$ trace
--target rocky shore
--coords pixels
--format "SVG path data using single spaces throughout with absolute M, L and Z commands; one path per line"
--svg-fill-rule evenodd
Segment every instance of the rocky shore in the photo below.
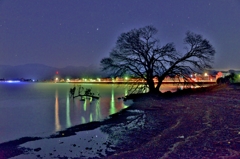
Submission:
M 140 110 L 144 112 L 144 124 L 142 125 L 142 129 L 135 130 L 131 133 L 124 133 L 125 136 L 119 144 L 118 150 L 106 158 L 185 158 L 232 158 L 230 159 L 240 158 L 240 86 L 236 85 L 221 85 L 207 88 L 204 88 L 193 91 L 186 91 L 179 94 L 173 94 L 169 93 L 166 97 L 158 97 L 150 96 L 143 99 L 138 99 L 131 108 Z
M 116 114 L 112 115 L 107 119 L 103 121 L 80 125 L 67 129 L 44 139 L 40 138 L 24 138 L 6 143 L 0 144 L 0 156 L 8 158 L 24 154 L 30 154 L 38 158 L 134 158 L 227 158 L 240 158 L 240 85 L 218 85 L 204 88 L 180 91 L 176 93 L 172 93 L 168 92 L 164 94 L 154 95 L 145 94 L 134 97 L 134 104 L 126 109 Z M 44 144 L 48 144 L 56 139 L 60 141 L 61 137 L 65 139 L 58 143 L 63 145 L 67 151 L 74 153 L 75 157 L 67 155 L 59 155 L 60 151 L 55 148 L 50 153 L 42 155 L 43 147 L 38 147 L 30 149 L 21 147 L 20 145 L 31 141 L 36 142 L 40 140 L 45 140 Z M 93 145 L 97 143 L 99 147 L 88 147 L 80 150 L 79 142 L 74 139 L 80 136 L 79 132 L 91 131 L 98 129 L 108 136 L 101 144 L 96 141 L 89 142 Z M 96 155 L 85 156 L 83 151 L 90 151 Z M 56 147 L 58 146 L 51 143 Z

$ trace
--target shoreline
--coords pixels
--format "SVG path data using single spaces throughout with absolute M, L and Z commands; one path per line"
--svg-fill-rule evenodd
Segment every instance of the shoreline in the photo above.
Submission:
M 221 85 L 219 86 L 214 86 L 198 90 L 187 91 L 180 95 L 172 93 L 165 98 L 152 98 L 150 103 L 143 100 L 138 101 L 134 104 L 138 104 L 138 108 L 142 108 L 146 114 L 146 126 L 143 130 L 137 131 L 131 137 L 131 142 L 121 144 L 122 149 L 105 158 L 127 158 L 130 156 L 136 158 L 222 158 L 226 157 L 233 158 L 240 158 L 240 102 L 239 98 L 240 92 L 240 85 Z M 156 127 L 163 125 L 164 129 L 162 130 Z M 151 131 L 149 124 L 155 127 Z M 164 120 L 160 119 L 164 116 Z M 145 137 L 148 140 L 144 141 Z M 144 142 L 139 142 L 140 139 Z
M 240 85 L 234 85 L 228 86 L 226 85 L 222 85 L 218 86 L 213 86 L 202 88 L 181 91 L 176 93 L 166 93 L 154 96 L 145 94 L 145 95 L 134 97 L 134 103 L 130 106 L 102 121 L 78 125 L 59 132 L 48 137 L 49 139 L 65 137 L 67 138 L 75 135 L 79 132 L 99 128 L 105 133 L 109 135 L 108 143 L 113 142 L 114 144 L 110 146 L 115 150 L 107 152 L 105 158 L 127 158 L 130 156 L 134 156 L 137 158 L 142 158 L 146 157 L 151 158 L 157 157 L 170 158 L 175 156 L 182 158 L 194 158 L 200 156 L 196 158 L 207 157 L 216 157 L 228 155 L 230 147 L 232 154 L 240 156 L 236 151 L 240 151 L 240 128 L 233 128 L 237 133 L 235 138 L 230 138 L 225 142 L 223 140 L 221 145 L 215 139 L 221 140 L 219 137 L 212 135 L 213 141 L 207 138 L 208 133 L 204 132 L 214 127 L 214 121 L 218 126 L 219 131 L 218 135 L 222 133 L 224 126 L 220 124 L 225 122 L 223 120 L 219 123 L 218 118 L 224 118 L 222 111 L 214 106 L 209 108 L 205 105 L 209 103 L 209 101 L 200 101 L 201 98 L 211 99 L 210 104 L 216 104 L 219 106 L 230 102 L 230 100 L 224 102 L 224 100 L 220 103 L 215 101 L 224 96 L 218 97 L 219 93 L 230 96 L 232 91 L 233 96 L 232 97 L 235 105 L 240 106 L 240 101 L 236 99 L 236 96 L 240 95 Z M 17 148 L 20 144 L 32 141 L 36 141 L 44 138 L 29 138 L 27 137 L 0 144 L 0 150 L 1 150 L 5 144 L 6 152 L 0 152 L 0 156 L 5 156 L 9 148 L 11 152 L 6 158 L 16 156 L 24 153 L 25 150 Z M 198 136 L 205 145 L 204 146 L 196 144 Z M 239 136 L 239 143 L 234 143 L 234 146 L 231 144 L 236 137 L 237 140 Z M 232 120 L 228 119 L 225 123 L 225 125 L 229 125 Z M 233 114 L 229 114 L 234 116 L 236 120 L 240 118 Z M 240 109 L 236 108 L 237 112 L 240 116 Z M 240 127 L 240 121 L 234 123 Z M 220 150 L 224 152 L 225 154 L 220 153 Z M 214 115 L 214 120 L 210 118 Z M 204 150 L 195 150 L 201 148 Z M 217 115 L 212 114 L 214 111 Z M 199 105 L 195 106 L 197 102 Z M 188 147 L 189 144 L 193 146 Z M 188 151 L 194 151 L 191 153 Z

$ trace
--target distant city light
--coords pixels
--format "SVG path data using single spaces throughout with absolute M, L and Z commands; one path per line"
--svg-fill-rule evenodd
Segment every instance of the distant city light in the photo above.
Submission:
M 10 83 L 19 83 L 21 81 L 17 80 L 8 80 L 5 82 Z

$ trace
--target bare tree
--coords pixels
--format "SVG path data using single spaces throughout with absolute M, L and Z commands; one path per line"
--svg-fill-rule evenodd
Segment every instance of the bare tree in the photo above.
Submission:
M 213 58 L 215 51 L 211 44 L 205 39 L 203 39 L 201 35 L 195 34 L 191 32 L 187 32 L 184 41 L 186 45 L 186 53 L 182 54 L 176 51 L 175 47 L 173 43 L 169 43 L 161 47 L 159 45 L 159 40 L 155 38 L 157 31 L 157 29 L 152 26 L 147 26 L 142 28 L 132 30 L 126 33 L 122 33 L 119 37 L 114 48 L 110 53 L 110 57 L 102 59 L 101 62 L 102 69 L 109 71 L 116 76 L 121 76 L 125 74 L 128 74 L 135 77 L 144 79 L 145 80 L 150 92 L 154 93 L 159 92 L 161 84 L 165 77 L 169 76 L 170 77 L 182 77 L 184 81 L 188 81 L 191 79 L 189 77 L 191 73 L 196 73 L 202 70 L 211 68 L 211 64 L 213 63 Z M 159 83 L 155 84 L 153 78 L 158 78 L 158 82 Z

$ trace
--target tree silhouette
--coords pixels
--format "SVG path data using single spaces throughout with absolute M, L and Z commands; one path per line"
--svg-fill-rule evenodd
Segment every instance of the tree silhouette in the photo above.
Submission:
M 237 78 L 237 75 L 233 72 L 230 73 L 230 74 L 224 77 L 222 77 L 218 78 L 216 82 L 218 83 L 216 84 L 226 84 L 227 82 L 227 84 L 236 82 Z
M 161 47 L 159 44 L 159 40 L 155 37 L 157 33 L 157 29 L 152 26 L 147 26 L 145 27 L 131 30 L 131 31 L 121 34 L 118 38 L 116 45 L 110 53 L 110 56 L 107 58 L 103 58 L 101 61 L 102 70 L 111 72 L 115 76 L 121 76 L 125 74 L 128 74 L 135 77 L 140 78 L 145 80 L 150 92 L 154 93 L 159 92 L 163 79 L 168 76 L 172 78 L 178 77 L 182 77 L 186 81 L 190 81 L 190 77 L 189 77 L 191 73 L 198 73 L 202 70 L 211 68 L 211 64 L 213 63 L 213 58 L 215 51 L 211 44 L 207 40 L 202 38 L 202 36 L 191 32 L 187 32 L 184 41 L 186 45 L 186 53 L 182 54 L 176 51 L 175 47 L 173 43 L 169 43 Z M 155 84 L 153 78 L 158 78 L 158 82 L 159 83 Z

